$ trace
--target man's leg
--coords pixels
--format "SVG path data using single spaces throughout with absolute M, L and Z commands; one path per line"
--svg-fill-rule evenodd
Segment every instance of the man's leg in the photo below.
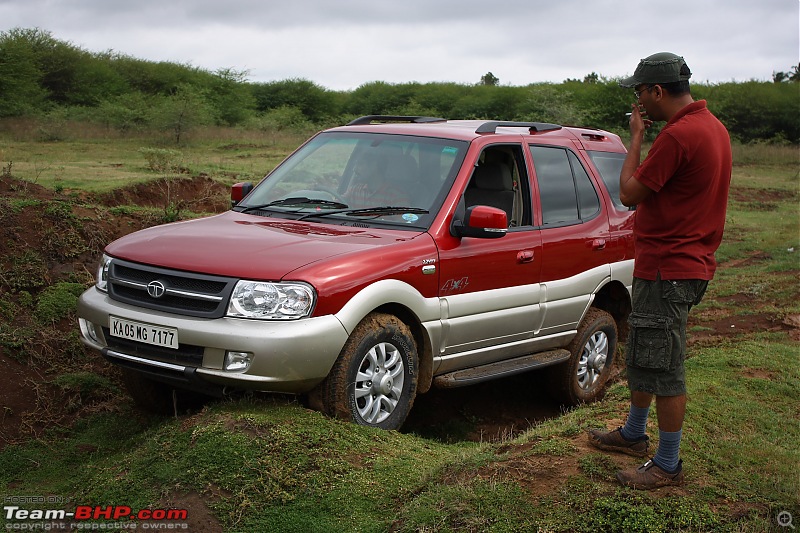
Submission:
M 682 427 L 685 415 L 687 401 L 685 394 L 674 396 L 656 396 L 656 407 L 658 415 L 658 425 L 660 431 L 673 432 L 680 431 Z
M 646 434 L 646 427 L 653 396 L 652 394 L 639 391 L 631 391 L 631 404 L 629 414 L 625 424 L 621 430 L 623 437 L 629 440 L 635 440 L 643 438 Z
M 623 484 L 638 489 L 652 489 L 664 486 L 683 484 L 684 478 L 679 453 L 683 419 L 685 414 L 686 400 L 685 394 L 673 396 L 656 396 L 656 405 L 659 423 L 659 444 L 657 452 L 653 459 L 636 468 L 624 470 L 617 473 L 617 479 Z
M 631 391 L 631 403 L 629 413 L 624 426 L 611 431 L 595 429 L 589 432 L 589 443 L 602 450 L 619 452 L 638 457 L 644 457 L 648 455 L 649 439 L 646 434 L 646 429 L 649 410 L 653 395 L 648 393 L 636 391 Z
M 666 472 L 676 472 L 680 462 L 679 454 L 682 431 L 682 425 L 684 420 L 686 407 L 686 394 L 674 396 L 656 396 L 656 406 L 658 415 L 659 435 L 659 444 L 657 452 L 652 461 Z

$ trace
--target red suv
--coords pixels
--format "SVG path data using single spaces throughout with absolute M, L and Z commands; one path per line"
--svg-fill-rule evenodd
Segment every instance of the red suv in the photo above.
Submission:
M 539 123 L 446 120 L 437 118 L 368 116 L 315 135 L 255 187 L 248 183 L 233 186 L 234 207 L 224 214 L 145 229 L 108 244 L 95 283 L 79 300 L 81 340 L 123 368 L 128 391 L 141 406 L 171 405 L 173 388 L 220 394 L 230 388 L 305 394 L 314 408 L 362 424 L 391 429 L 401 427 L 417 395 L 435 386 L 454 387 L 546 367 L 554 393 L 568 405 L 601 398 L 614 364 L 618 335 L 629 314 L 633 264 L 632 213 L 618 201 L 618 177 L 626 151 L 618 136 L 602 131 Z

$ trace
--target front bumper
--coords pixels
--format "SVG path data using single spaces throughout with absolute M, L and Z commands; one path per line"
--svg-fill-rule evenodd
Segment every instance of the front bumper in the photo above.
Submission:
M 230 318 L 208 319 L 183 316 L 143 309 L 111 300 L 108 295 L 93 287 L 82 294 L 78 302 L 78 314 L 82 343 L 99 351 L 111 362 L 146 373 L 152 378 L 178 386 L 207 392 L 225 387 L 273 392 L 303 393 L 310 390 L 327 376 L 347 339 L 347 333 L 339 320 L 333 315 L 290 321 L 268 321 Z M 153 348 L 129 341 L 121 343 L 107 334 L 111 315 L 142 323 L 177 328 L 181 347 L 177 350 Z M 224 369 L 225 354 L 230 351 L 251 353 L 252 357 L 249 367 L 242 371 L 228 371 Z

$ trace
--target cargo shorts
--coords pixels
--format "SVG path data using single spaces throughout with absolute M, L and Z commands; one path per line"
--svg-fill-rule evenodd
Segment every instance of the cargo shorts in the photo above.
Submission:
M 655 281 L 634 278 L 632 292 L 632 312 L 629 318 L 630 330 L 626 353 L 627 376 L 630 390 L 650 393 L 659 396 L 678 396 L 686 393 L 684 361 L 686 354 L 686 326 L 690 308 L 700 303 L 708 285 L 707 280 L 661 280 L 659 275 Z

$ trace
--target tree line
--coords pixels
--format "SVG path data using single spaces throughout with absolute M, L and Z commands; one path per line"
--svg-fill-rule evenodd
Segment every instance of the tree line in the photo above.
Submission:
M 454 83 L 400 83 L 370 82 L 350 91 L 331 91 L 307 79 L 288 79 L 263 83 L 248 82 L 246 70 L 222 69 L 212 72 L 186 64 L 147 61 L 115 52 L 91 52 L 53 37 L 50 31 L 18 28 L 0 32 L 0 117 L 32 116 L 54 120 L 82 120 L 102 123 L 123 133 L 154 129 L 170 132 L 178 144 L 189 129 L 207 124 L 277 130 L 311 130 L 342 123 L 355 116 L 377 114 L 437 116 L 452 119 L 492 119 L 551 122 L 600 128 L 619 133 L 627 131 L 626 113 L 633 99 L 631 92 L 618 88 L 618 80 L 591 73 L 581 80 L 572 79 L 557 83 L 539 83 L 522 86 L 505 86 L 489 71 L 474 85 Z M 734 139 L 741 142 L 800 143 L 800 78 L 797 66 L 790 72 L 773 73 L 773 80 L 691 85 L 695 98 L 708 100 L 709 108 L 725 123 Z

